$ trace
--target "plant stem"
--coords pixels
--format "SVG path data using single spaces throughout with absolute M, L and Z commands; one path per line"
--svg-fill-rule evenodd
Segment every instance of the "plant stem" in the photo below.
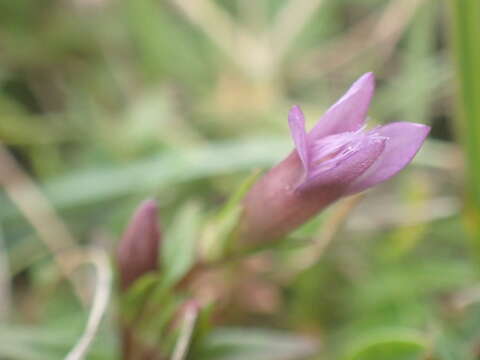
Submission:
M 480 44 L 479 40 L 480 30 L 480 2 L 476 0 L 450 0 L 452 21 L 452 39 L 458 83 L 457 112 L 456 125 L 465 152 L 467 185 L 466 192 L 466 220 L 472 235 L 476 259 L 480 264 L 480 69 Z

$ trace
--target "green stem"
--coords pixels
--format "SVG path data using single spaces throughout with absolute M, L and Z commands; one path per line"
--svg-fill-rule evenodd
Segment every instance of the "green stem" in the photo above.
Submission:
M 476 257 L 480 263 L 480 39 L 480 0 L 450 0 L 452 17 L 452 34 L 453 50 L 456 63 L 456 72 L 458 81 L 457 116 L 456 123 L 465 153 L 467 182 L 466 203 L 466 219 L 473 237 Z

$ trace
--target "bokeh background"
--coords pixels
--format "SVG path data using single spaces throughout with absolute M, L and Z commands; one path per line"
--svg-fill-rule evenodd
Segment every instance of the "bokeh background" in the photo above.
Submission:
M 157 197 L 165 230 L 180 222 L 195 239 L 201 239 L 201 226 L 211 218 L 253 170 L 269 168 L 287 154 L 292 147 L 286 119 L 290 105 L 301 104 L 311 126 L 359 75 L 372 70 L 377 76 L 377 90 L 370 112 L 370 125 L 404 120 L 432 125 L 431 135 L 411 166 L 396 177 L 359 198 L 344 199 L 287 239 L 242 264 L 241 282 L 218 274 L 205 278 L 197 294 L 231 292 L 225 312 L 192 359 L 476 359 L 480 357 L 480 288 L 478 281 L 476 186 L 476 129 L 480 114 L 479 81 L 475 82 L 480 56 L 475 44 L 480 14 L 476 1 L 396 0 L 29 0 L 0 0 L 0 359 L 62 359 L 82 334 L 89 311 L 64 277 L 79 277 L 86 300 L 95 292 L 96 273 L 83 266 L 72 274 L 69 264 L 82 263 L 71 252 L 93 246 L 111 254 L 135 206 L 145 197 Z M 87 359 L 119 359 L 115 314 L 118 307 L 114 293 Z M 207 352 L 219 346 L 229 351 Z M 187 221 L 178 220 L 178 214 L 185 214 Z

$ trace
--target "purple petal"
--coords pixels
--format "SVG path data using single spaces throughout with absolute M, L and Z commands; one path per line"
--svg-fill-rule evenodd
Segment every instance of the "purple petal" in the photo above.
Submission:
M 295 144 L 296 149 L 303 164 L 305 171 L 308 171 L 308 155 L 307 138 L 305 128 L 305 120 L 304 115 L 302 111 L 299 106 L 293 106 L 289 113 L 288 120 L 291 133 L 293 139 Z
M 355 131 L 363 126 L 368 110 L 369 105 L 374 92 L 375 85 L 375 81 L 373 73 L 366 73 L 358 79 L 342 97 L 333 105 L 327 111 L 317 123 L 308 136 L 316 139 L 337 133 Z
M 374 164 L 361 176 L 352 183 L 348 188 L 347 193 L 350 194 L 362 191 L 379 183 L 384 182 L 404 168 L 413 158 L 420 148 L 429 132 L 431 127 L 422 124 L 403 122 L 399 122 L 389 124 L 370 131 L 388 138 L 385 149 L 382 154 Z
M 297 188 L 301 191 L 307 190 L 319 186 L 332 186 L 336 189 L 342 190 L 342 194 L 346 186 L 364 173 L 371 166 L 375 163 L 384 150 L 386 143 L 386 139 L 377 137 L 373 138 L 365 136 L 363 140 L 356 151 L 347 158 L 342 160 L 334 167 L 325 171 L 323 171 L 314 177 L 309 178 Z

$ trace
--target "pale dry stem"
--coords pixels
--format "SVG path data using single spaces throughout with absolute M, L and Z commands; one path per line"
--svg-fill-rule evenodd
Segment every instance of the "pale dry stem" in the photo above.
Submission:
M 91 249 L 85 252 L 82 252 L 66 254 L 65 258 L 75 266 L 86 264 L 91 264 L 95 267 L 97 276 L 95 290 L 95 294 L 84 332 L 73 349 L 69 352 L 65 358 L 67 360 L 79 360 L 84 359 L 96 335 L 102 319 L 107 309 L 111 293 L 112 273 L 109 262 L 108 256 L 103 250 L 97 249 Z
M 188 350 L 191 339 L 195 325 L 199 310 L 197 305 L 193 303 L 188 304 L 185 312 L 182 327 L 180 332 L 180 336 L 175 347 L 171 360 L 184 360 L 188 354 Z
M 320 233 L 314 238 L 312 243 L 305 248 L 301 249 L 293 258 L 291 262 L 292 267 L 296 268 L 295 273 L 305 270 L 319 261 L 328 246 L 334 239 L 336 235 L 345 223 L 351 213 L 365 196 L 362 194 L 358 194 L 343 200 L 324 224 L 321 229 Z
M 64 276 L 71 282 L 75 292 L 84 305 L 85 303 L 85 296 L 79 283 L 75 278 L 71 276 L 71 265 L 63 257 L 59 255 L 61 251 L 76 249 L 77 247 L 76 241 L 47 199 L 35 183 L 25 171 L 20 167 L 15 159 L 4 146 L 0 143 L 0 186 L 2 186 L 8 196 L 34 228 L 42 242 L 46 245 Z

